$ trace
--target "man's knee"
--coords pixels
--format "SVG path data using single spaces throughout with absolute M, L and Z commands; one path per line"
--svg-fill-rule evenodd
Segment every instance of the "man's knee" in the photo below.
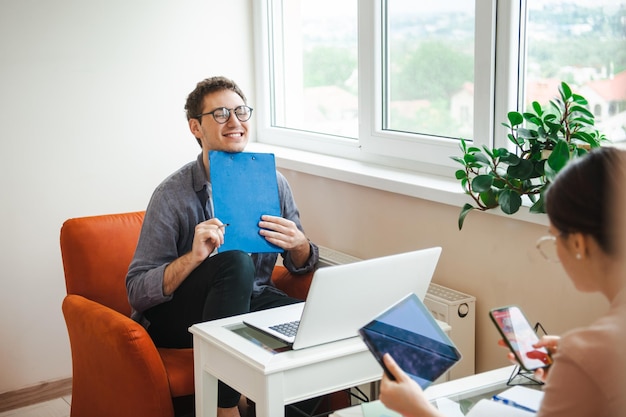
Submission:
M 222 271 L 223 275 L 228 277 L 231 282 L 237 281 L 239 285 L 251 286 L 253 282 L 255 274 L 255 266 L 250 255 L 244 252 L 236 250 L 223 252 L 215 256 L 223 256 L 220 260 L 222 264 Z

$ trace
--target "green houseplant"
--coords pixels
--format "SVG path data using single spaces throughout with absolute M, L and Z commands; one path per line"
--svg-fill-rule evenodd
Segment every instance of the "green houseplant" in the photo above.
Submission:
M 512 111 L 508 113 L 508 123 L 501 123 L 510 130 L 507 136 L 514 146 L 514 151 L 504 148 L 473 147 L 468 145 L 465 140 L 461 140 L 460 145 L 462 157 L 451 157 L 464 167 L 454 173 L 465 191 L 473 200 L 475 204 L 466 203 L 461 210 L 458 221 L 459 230 L 461 230 L 466 217 L 472 210 L 486 211 L 498 207 L 506 214 L 516 213 L 522 205 L 524 195 L 531 201 L 530 213 L 545 213 L 543 195 L 556 174 L 572 159 L 583 156 L 591 148 L 599 147 L 605 137 L 596 130 L 594 116 L 586 107 L 588 103 L 585 98 L 572 92 L 568 84 L 562 82 L 558 90 L 559 95 L 544 108 L 537 102 L 532 103 L 532 109 L 523 113 Z

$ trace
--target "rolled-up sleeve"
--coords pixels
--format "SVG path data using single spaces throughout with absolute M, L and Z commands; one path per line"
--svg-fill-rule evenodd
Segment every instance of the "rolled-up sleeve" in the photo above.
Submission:
M 164 296 L 163 291 L 163 280 L 165 268 L 178 257 L 176 240 L 177 232 L 174 228 L 176 223 L 173 219 L 169 219 L 171 212 L 164 207 L 165 199 L 157 190 L 153 196 L 147 210 L 137 247 L 126 278 L 126 284 L 129 302 L 132 308 L 138 312 L 142 312 L 156 305 L 170 300 L 172 296 Z
M 279 172 L 277 172 L 277 178 L 281 204 L 281 208 L 283 217 L 294 222 L 300 231 L 301 230 L 304 234 L 304 230 L 301 223 L 298 209 L 290 187 L 285 177 Z M 283 264 L 291 273 L 298 274 L 303 274 L 309 272 L 314 269 L 319 257 L 319 252 L 318 248 L 313 242 L 309 241 L 311 253 L 306 263 L 301 267 L 296 267 L 291 258 L 289 252 L 283 253 Z
M 163 294 L 163 283 L 165 269 L 170 263 L 191 250 L 196 225 L 205 219 L 204 207 L 197 194 L 205 195 L 206 191 L 202 184 L 201 159 L 184 167 L 160 184 L 154 192 L 148 205 L 134 257 L 130 264 L 126 279 L 126 284 L 129 303 L 134 310 L 132 317 L 146 325 L 140 314 L 152 307 L 170 300 L 172 295 L 167 296 Z M 194 181 L 193 176 L 199 177 Z

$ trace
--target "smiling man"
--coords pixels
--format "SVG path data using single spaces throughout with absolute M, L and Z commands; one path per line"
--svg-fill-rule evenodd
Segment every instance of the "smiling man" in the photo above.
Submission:
M 179 348 L 192 347 L 192 337 L 188 330 L 191 325 L 201 322 L 293 303 L 300 301 L 289 297 L 272 285 L 271 274 L 277 260 L 278 253 L 249 254 L 239 251 L 216 252 L 228 237 L 223 223 L 213 215 L 208 151 L 243 152 L 249 140 L 249 123 L 253 110 L 247 103 L 244 94 L 233 81 L 223 77 L 213 77 L 201 81 L 189 95 L 185 107 L 190 130 L 203 150 L 196 160 L 185 165 L 162 182 L 155 190 L 147 208 L 138 244 L 126 278 L 128 297 L 133 310 L 132 317 L 144 326 L 158 347 Z M 292 273 L 301 274 L 311 271 L 318 259 L 318 249 L 304 234 L 296 204 L 286 179 L 277 171 L 277 178 L 282 216 L 263 216 L 259 224 L 261 234 L 269 242 L 282 248 L 283 265 Z M 220 382 L 218 402 L 218 417 L 238 416 L 239 393 Z

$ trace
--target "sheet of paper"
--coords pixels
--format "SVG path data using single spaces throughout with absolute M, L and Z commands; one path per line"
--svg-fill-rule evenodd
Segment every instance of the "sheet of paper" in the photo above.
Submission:
M 373 401 L 369 402 L 361 403 L 361 408 L 363 413 L 363 417 L 402 417 L 401 415 L 393 411 L 388 409 L 382 402 L 378 401 Z
M 485 399 L 482 399 L 474 406 L 466 416 L 467 417 L 532 417 L 537 414 L 526 411 L 494 401 Z
M 262 215 L 267 214 L 277 216 L 281 215 L 274 154 L 244 152 L 236 153 L 229 153 L 217 151 L 210 151 L 209 159 L 214 215 L 228 225 L 225 232 L 225 241 L 218 251 L 239 250 L 249 253 L 282 252 L 282 249 L 266 241 L 264 237 L 259 234 L 260 229 L 258 225 Z
M 445 398 L 440 398 L 436 400 L 436 405 L 439 411 L 447 417 L 464 417 L 464 415 L 460 408 L 460 405 L 457 403 L 444 397 Z

